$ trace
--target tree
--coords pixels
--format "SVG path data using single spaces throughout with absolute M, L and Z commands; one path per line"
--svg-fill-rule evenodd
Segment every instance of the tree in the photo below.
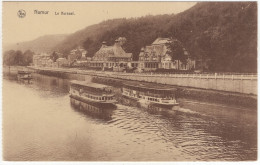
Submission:
M 15 60 L 15 64 L 18 65 L 23 65 L 23 55 L 22 51 L 18 50 L 17 49 L 16 54 L 14 60 Z
M 23 53 L 19 50 L 15 51 L 14 50 L 10 50 L 5 52 L 4 51 L 3 60 L 4 65 L 8 65 L 11 66 L 16 65 L 25 66 L 29 65 L 32 61 L 34 53 L 30 50 L 28 50 Z
M 179 61 L 180 61 L 186 65 L 187 63 L 187 57 L 184 53 L 184 49 L 185 50 L 181 42 L 177 40 L 174 40 L 172 41 L 167 44 L 167 48 L 168 48 L 167 54 L 171 56 L 171 59 L 174 63 L 176 59 L 178 63 L 177 65 L 177 69 L 179 69 Z
M 91 38 L 87 38 L 83 43 L 83 47 L 87 50 L 90 48 L 93 43 L 93 40 Z
M 26 50 L 23 54 L 23 65 L 27 65 L 25 66 L 31 65 L 29 64 L 33 62 L 33 58 L 34 52 L 33 52 L 30 50 Z
M 3 55 L 3 64 L 6 65 L 10 66 L 15 64 L 14 57 L 15 59 L 16 52 L 13 50 L 8 50 L 10 51 L 5 51 Z
M 56 61 L 59 57 L 57 52 L 55 50 L 51 55 L 51 60 L 52 58 L 53 62 L 57 62 Z

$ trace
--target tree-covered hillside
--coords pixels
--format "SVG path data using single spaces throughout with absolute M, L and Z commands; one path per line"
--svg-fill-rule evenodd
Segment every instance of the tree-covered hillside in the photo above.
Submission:
M 69 36 L 65 41 L 60 43 L 55 49 L 67 54 L 71 49 L 79 45 L 84 46 L 88 51 L 88 56 L 93 56 L 96 51 L 100 48 L 102 41 L 106 41 L 109 45 L 113 44 L 115 39 L 119 37 L 125 37 L 127 41 L 123 48 L 128 52 L 132 52 L 136 61 L 141 47 L 152 43 L 158 37 L 173 37 L 181 41 L 190 53 L 191 56 L 202 61 L 208 61 L 210 71 L 256 72 L 257 68 L 257 2 L 200 2 L 193 7 L 183 12 L 176 15 L 169 15 L 149 16 L 132 19 L 120 19 L 110 20 L 94 25 L 88 27 Z
M 4 51 L 13 50 L 18 50 L 23 51 L 30 50 L 36 53 L 47 52 L 51 52 L 57 44 L 63 41 L 67 36 L 66 34 L 58 34 L 56 35 L 47 35 L 36 38 L 35 40 L 29 41 L 6 45 L 6 44 L 3 45 L 3 49 Z

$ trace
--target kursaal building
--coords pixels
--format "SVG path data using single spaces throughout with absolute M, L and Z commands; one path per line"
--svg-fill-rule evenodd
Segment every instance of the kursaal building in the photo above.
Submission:
M 155 70 L 160 68 L 163 69 L 189 70 L 196 68 L 195 67 L 195 61 L 190 58 L 187 50 L 183 47 L 183 53 L 186 59 L 186 63 L 179 61 L 181 60 L 174 59 L 168 54 L 169 50 L 168 43 L 173 43 L 181 42 L 176 39 L 164 38 L 158 38 L 150 45 L 142 48 L 140 52 L 138 61 L 132 61 L 133 57 L 132 53 L 126 53 L 121 46 L 120 39 L 115 40 L 115 44 L 111 46 L 107 46 L 105 41 L 103 42 L 101 47 L 95 54 L 89 64 L 90 67 L 97 68 L 112 68 L 116 71 L 121 71 L 126 68 L 137 68 L 141 70 L 150 71 Z

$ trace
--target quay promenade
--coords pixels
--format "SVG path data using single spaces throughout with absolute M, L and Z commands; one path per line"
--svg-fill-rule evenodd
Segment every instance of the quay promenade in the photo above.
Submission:
M 222 91 L 257 95 L 257 75 L 248 75 L 238 74 L 234 75 L 228 74 L 230 75 L 218 74 L 162 74 L 148 73 L 150 74 L 144 73 L 129 73 L 115 72 L 101 71 L 81 70 L 73 68 L 58 68 L 36 67 L 28 67 L 35 70 L 41 70 L 58 72 L 74 74 L 85 75 L 112 78 L 128 80 L 142 81 L 156 83 L 179 86 L 182 87 L 189 87 L 201 89 L 206 89 Z

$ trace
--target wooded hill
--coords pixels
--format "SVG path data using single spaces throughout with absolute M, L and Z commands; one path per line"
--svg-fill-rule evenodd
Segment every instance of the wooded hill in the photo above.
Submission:
M 209 69 L 213 71 L 244 72 L 257 72 L 257 2 L 200 2 L 191 8 L 183 12 L 176 15 L 168 15 L 148 16 L 132 19 L 117 19 L 105 21 L 99 24 L 93 25 L 68 36 L 64 41 L 59 44 L 55 49 L 67 54 L 72 49 L 81 44 L 88 52 L 88 56 L 93 56 L 96 51 L 100 48 L 102 41 L 106 41 L 108 45 L 112 45 L 117 37 L 125 37 L 127 41 L 123 48 L 128 52 L 132 52 L 134 56 L 134 60 L 137 60 L 141 47 L 151 44 L 157 37 L 171 37 L 176 38 L 181 41 L 190 53 L 192 57 L 204 61 L 208 61 Z
M 128 40 L 123 47 L 127 52 L 134 54 L 134 60 L 137 60 L 141 48 L 152 43 L 158 37 L 170 37 L 177 38 L 189 52 L 191 57 L 197 60 L 207 62 L 210 71 L 225 72 L 257 72 L 257 2 L 200 2 L 191 8 L 181 13 L 168 15 L 147 16 L 139 18 L 125 19 L 118 19 L 108 20 L 85 28 L 65 37 L 61 36 L 60 41 L 50 39 L 49 42 L 42 42 L 30 41 L 35 43 L 36 47 L 32 44 L 31 48 L 35 52 L 37 47 L 47 47 L 51 51 L 57 51 L 62 52 L 66 57 L 70 51 L 78 46 L 82 46 L 88 51 L 87 55 L 91 57 L 100 48 L 103 41 L 106 41 L 108 45 L 112 45 L 117 37 L 124 37 Z M 53 40 L 55 43 L 51 44 Z
M 66 34 L 59 34 L 57 35 L 47 35 L 36 38 L 35 40 L 23 42 L 12 44 L 4 44 L 3 47 L 4 51 L 13 50 L 18 50 L 23 51 L 30 50 L 36 53 L 47 52 L 52 52 L 55 46 L 59 43 L 63 41 L 67 36 Z

